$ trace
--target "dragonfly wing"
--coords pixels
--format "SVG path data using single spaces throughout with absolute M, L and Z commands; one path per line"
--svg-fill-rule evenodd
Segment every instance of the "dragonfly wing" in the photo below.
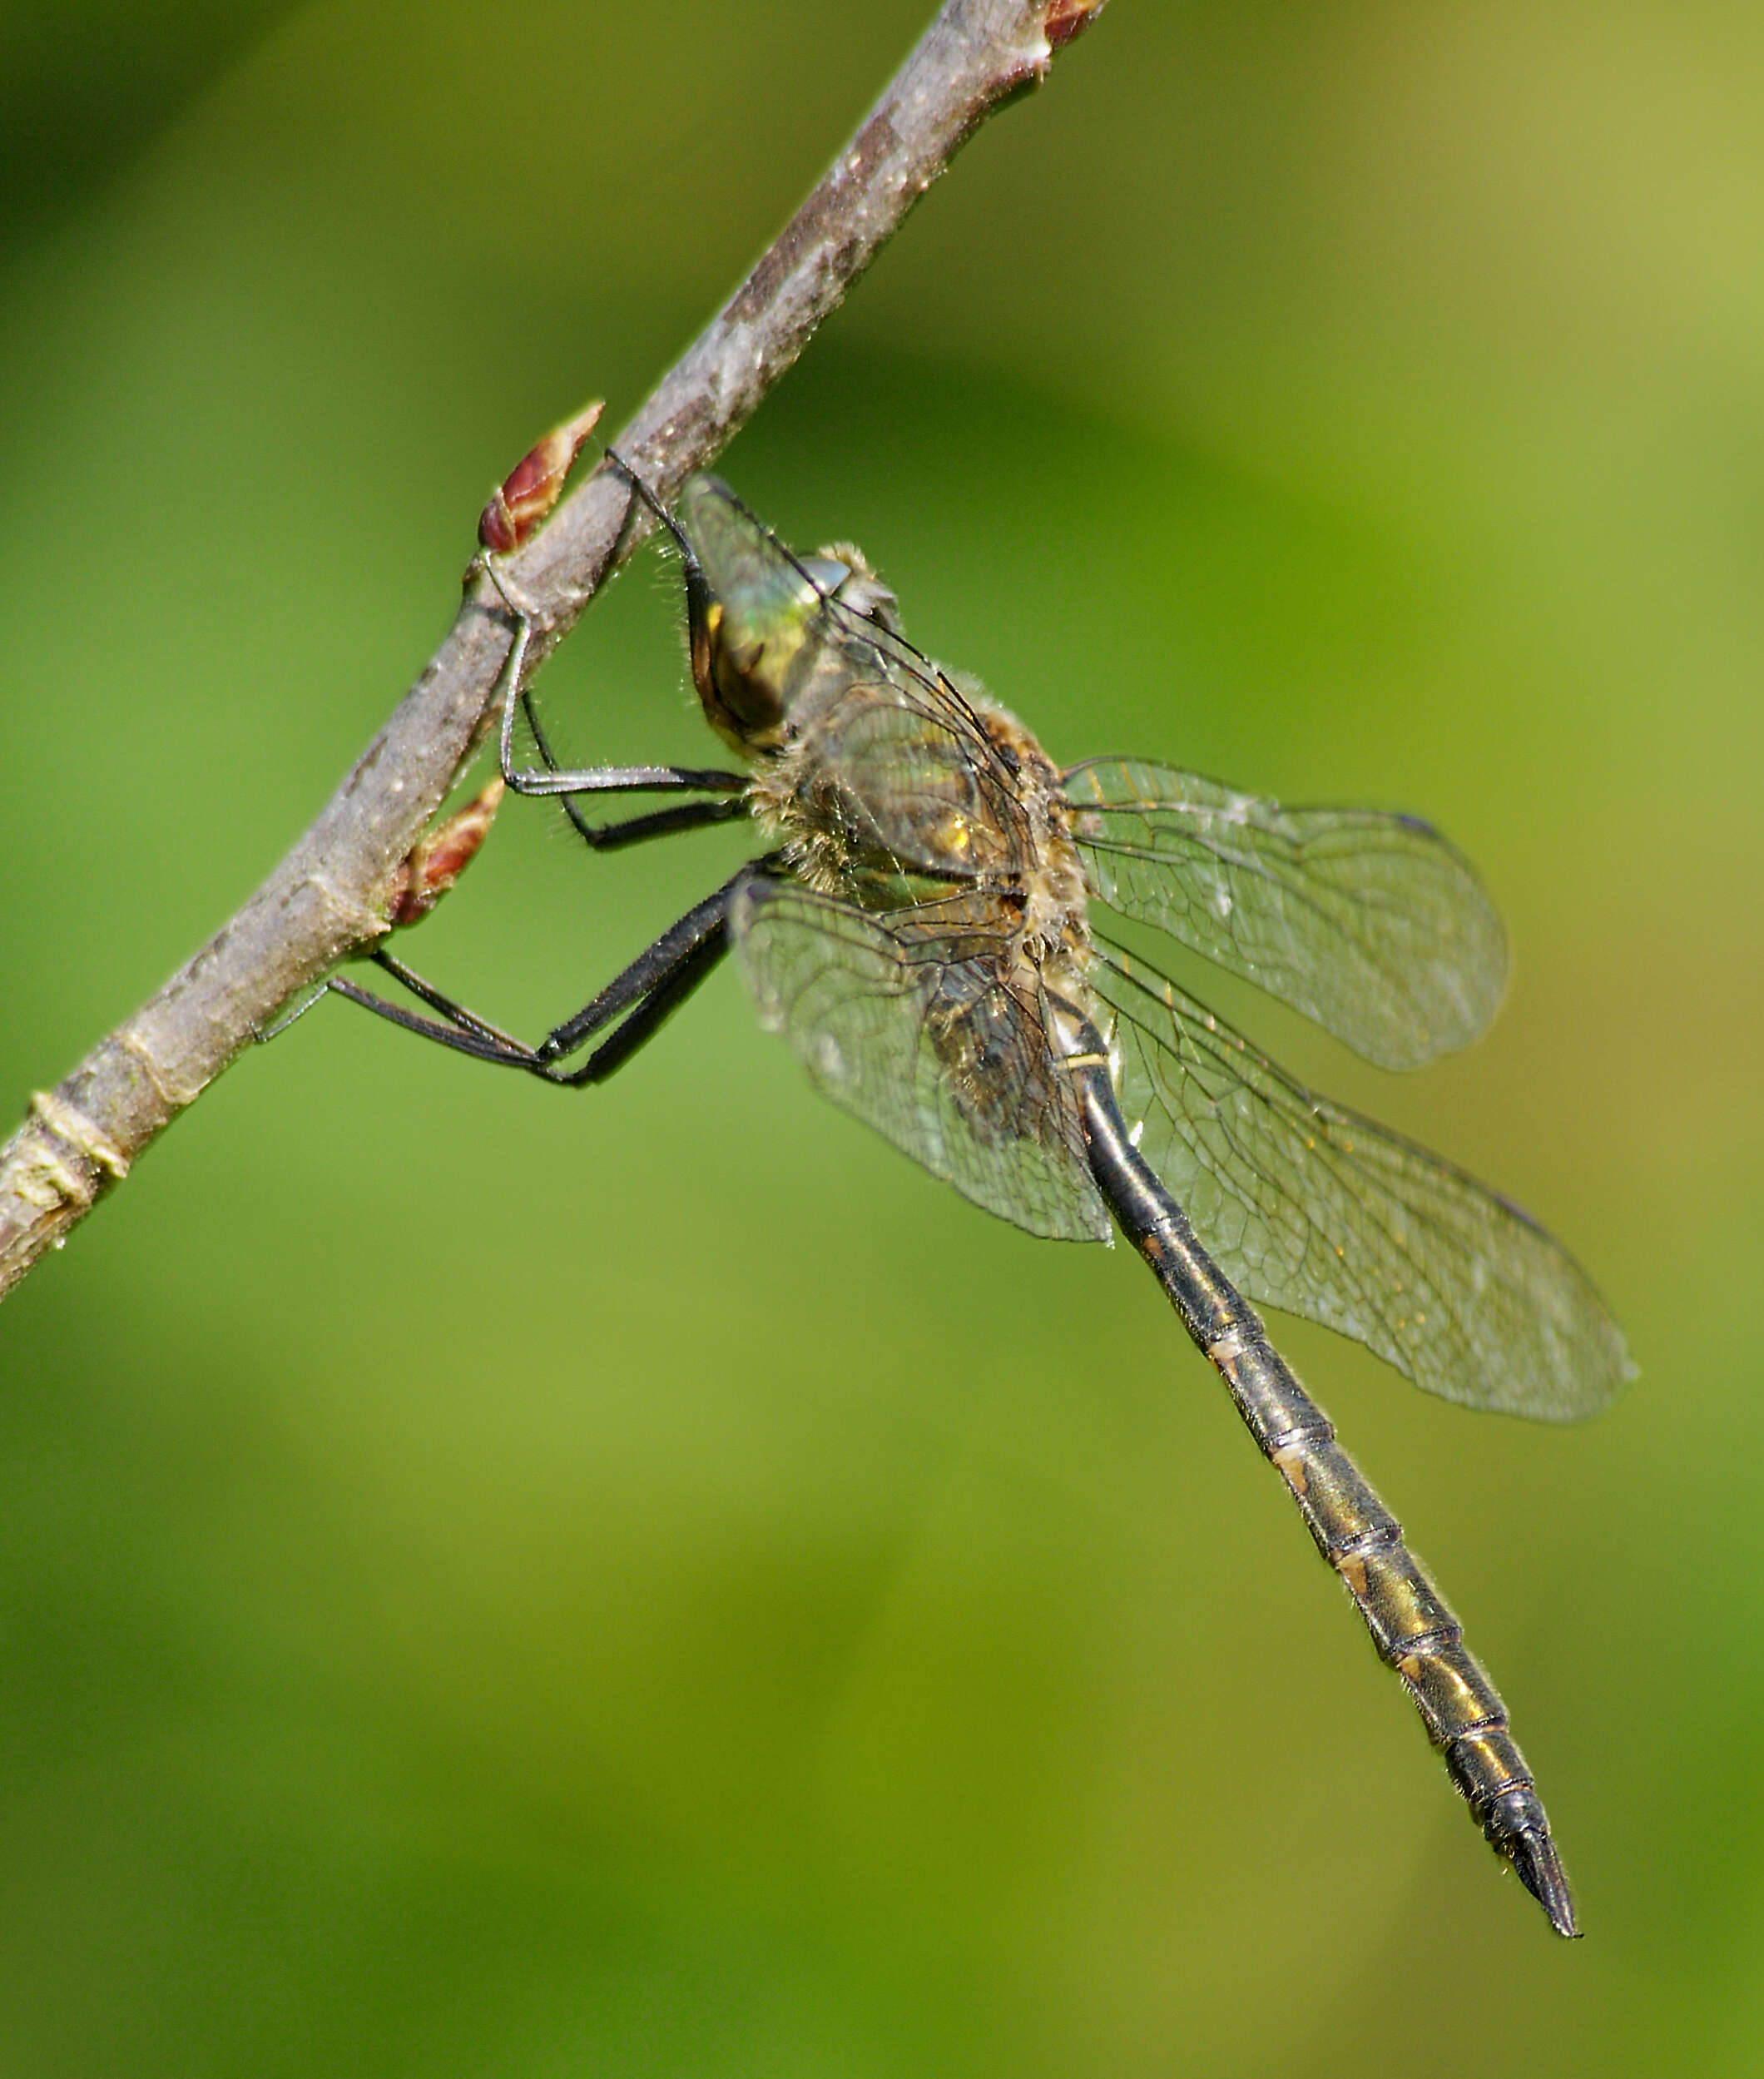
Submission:
M 1430 826 L 1411 817 L 1357 809 L 1281 807 L 1173 767 L 1111 759 L 1077 767 L 1063 778 L 1073 831 L 1102 902 L 1156 928 L 1303 1012 L 1379 1066 L 1410 1069 L 1474 1041 L 1494 1015 L 1504 985 L 1508 953 L 1502 923 L 1466 861 Z
M 1073 1240 L 1107 1240 L 1112 1224 L 1088 1172 L 1078 1111 L 1069 1079 L 1053 1067 L 1038 1001 L 1023 1000 L 1004 980 L 1007 939 L 983 927 L 959 903 L 920 906 L 898 930 L 866 912 L 782 881 L 756 875 L 737 894 L 731 917 L 741 965 L 763 1025 L 783 1035 L 822 1092 L 976 1203 L 1036 1234 Z
M 1311 1094 L 1170 981 L 1127 955 L 1098 949 L 1088 980 L 1113 1015 L 1105 1020 L 1123 1114 L 1138 1129 L 1140 1150 L 1185 1208 L 1202 1243 L 1251 1299 L 1312 1319 L 1359 1341 L 1429 1392 L 1469 1406 L 1557 1422 L 1582 1418 L 1607 1406 L 1632 1372 L 1621 1332 L 1589 1281 L 1560 1245 L 1519 1208 L 1452 1166 L 1370 1121 Z

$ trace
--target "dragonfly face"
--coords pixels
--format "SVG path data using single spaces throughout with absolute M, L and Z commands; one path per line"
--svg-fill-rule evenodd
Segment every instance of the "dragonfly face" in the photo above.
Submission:
M 748 811 L 766 849 L 536 1049 L 512 1040 L 379 952 L 375 959 L 445 1021 L 426 1020 L 339 981 L 341 992 L 462 1051 L 571 1085 L 605 1079 L 727 951 L 735 954 L 764 1025 L 784 1035 L 822 1092 L 980 1205 L 1041 1236 L 1106 1241 L 1117 1227 L 1142 1255 L 1232 1397 L 1418 1709 L 1484 1831 L 1565 1935 L 1576 1931 L 1572 1903 L 1542 1807 L 1493 1685 L 1464 1647 L 1458 1622 L 1324 1417 L 1270 1343 L 1252 1300 L 1304 1315 L 1361 1342 L 1429 1392 L 1478 1407 L 1562 1422 L 1604 1407 L 1630 1372 L 1621 1332 L 1579 1268 L 1539 1225 L 1457 1169 L 1306 1089 L 1110 932 L 1109 911 L 1167 935 L 1295 1007 L 1381 1066 L 1412 1069 L 1477 1038 L 1497 1009 L 1507 968 L 1502 926 L 1468 866 L 1415 818 L 1349 808 L 1286 808 L 1172 767 L 1112 759 L 1058 769 L 1022 722 L 916 651 L 902 636 L 892 597 L 854 549 L 798 558 L 716 479 L 696 478 L 666 520 L 682 549 L 693 677 L 711 725 L 752 765 L 747 776 L 656 767 L 559 772 L 529 710 L 546 771 L 516 772 L 507 755 L 520 687 L 518 643 L 503 726 L 504 777 L 518 791 L 562 796 L 590 844 L 625 843 Z M 711 799 L 597 829 L 573 806 L 578 797 L 620 791 L 699 791 Z

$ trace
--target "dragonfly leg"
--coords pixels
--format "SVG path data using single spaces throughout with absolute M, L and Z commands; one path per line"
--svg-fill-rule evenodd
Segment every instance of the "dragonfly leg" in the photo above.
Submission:
M 538 1050 L 545 1073 L 554 1081 L 573 1088 L 606 1079 L 646 1043 L 721 960 L 729 946 L 728 917 L 735 891 L 752 871 L 746 867 L 679 920 L 582 1010 L 552 1030 Z M 577 1069 L 565 1069 L 559 1064 L 595 1035 L 621 1017 L 616 1030 Z
M 334 994 L 412 1033 L 478 1059 L 541 1073 L 542 1069 L 536 1051 L 512 1036 L 503 1035 L 462 1006 L 455 1005 L 399 962 L 376 955 L 373 957 L 404 985 L 442 1010 L 446 1022 L 426 1018 L 365 989 L 345 977 L 331 975 L 302 1010 L 308 1009 L 319 995 Z M 289 1021 L 285 1020 L 275 1030 L 279 1033 Z
M 512 743 L 501 766 L 502 777 L 514 791 L 525 796 L 552 798 L 602 792 L 696 792 L 737 796 L 747 783 L 741 774 L 717 769 L 699 769 L 660 766 L 533 770 L 515 768 L 512 764 Z
M 502 706 L 498 757 L 502 778 L 514 792 L 528 796 L 565 797 L 581 793 L 613 791 L 691 791 L 719 794 L 738 793 L 746 784 L 742 775 L 723 770 L 657 766 L 560 769 L 537 717 L 523 673 L 534 628 L 532 611 L 498 568 L 496 558 L 485 555 L 478 563 L 491 580 L 515 627 L 514 637 L 493 690 Z M 543 762 L 543 769 L 518 767 L 514 762 L 514 727 L 517 711 L 524 715 Z M 577 821 L 577 826 L 592 844 L 595 838 Z
M 731 820 L 744 812 L 747 805 L 741 796 L 721 796 L 709 800 L 683 803 L 608 825 L 590 826 L 571 799 L 565 796 L 562 805 L 572 826 L 590 847 L 597 851 L 612 851 L 686 830 Z
M 562 1087 L 577 1087 L 605 1080 L 635 1054 L 697 987 L 728 950 L 727 916 L 733 894 L 746 868 L 685 915 L 584 1007 L 552 1030 L 537 1047 L 526 1044 L 443 993 L 383 949 L 373 955 L 374 962 L 439 1016 L 425 1017 L 341 977 L 331 977 L 325 987 L 410 1032 L 475 1059 L 524 1070 Z M 564 1061 L 611 1024 L 617 1029 L 577 1067 L 567 1068 Z
M 522 687 L 519 703 L 546 769 L 513 773 L 505 760 L 503 774 L 520 792 L 558 797 L 572 828 L 592 849 L 610 851 L 688 829 L 729 820 L 743 811 L 745 781 L 740 773 L 670 767 L 595 768 L 570 773 L 558 766 L 533 702 L 530 687 Z M 711 798 L 680 805 L 611 825 L 590 824 L 573 798 L 577 792 L 669 791 L 702 791 Z M 562 786 L 563 781 L 582 782 L 580 786 Z
M 571 773 L 559 767 L 527 690 L 523 690 L 522 707 L 546 772 L 522 776 L 533 784 L 523 791 L 557 796 L 573 830 L 592 849 L 612 851 L 689 829 L 733 819 L 746 809 L 743 777 L 736 772 L 669 767 L 599 768 Z M 592 824 L 578 806 L 574 794 L 591 791 L 703 791 L 710 799 L 683 803 L 608 825 Z M 592 781 L 592 785 L 559 791 L 546 782 L 566 780 Z
M 512 772 L 506 762 L 503 777 L 520 792 L 562 799 L 578 831 L 592 845 L 600 835 L 577 821 L 570 796 L 582 793 L 647 791 L 689 791 L 706 793 L 719 797 L 712 802 L 691 806 L 714 811 L 716 818 L 738 811 L 738 798 L 747 783 L 741 774 L 723 769 L 687 768 L 666 766 L 566 769 L 559 766 L 531 698 L 531 688 L 523 687 L 520 694 L 521 709 L 543 762 L 543 771 Z
M 1508 1860 L 1563 1937 L 1578 1934 L 1573 1898 L 1532 1774 L 1509 1729 L 1505 1708 L 1490 1679 L 1464 1644 L 1461 1627 L 1429 1575 L 1405 1544 L 1401 1527 L 1337 1441 L 1331 1425 L 1270 1343 L 1260 1318 L 1204 1251 L 1182 1209 L 1129 1141 L 1094 1030 L 1084 1035 L 1084 1060 L 1070 1063 L 1079 1097 L 1093 1174 L 1121 1227 L 1155 1273 L 1191 1337 L 1222 1376 L 1259 1447 L 1284 1477 L 1322 1555 L 1345 1583 L 1385 1661 L 1398 1673 L 1489 1843 Z

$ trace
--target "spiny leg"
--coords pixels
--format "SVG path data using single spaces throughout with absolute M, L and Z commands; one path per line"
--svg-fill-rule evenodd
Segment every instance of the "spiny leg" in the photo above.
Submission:
M 575 1069 L 550 1079 L 570 1088 L 602 1083 L 633 1057 L 710 974 L 726 954 L 729 944 L 726 924 L 681 954 L 664 976 L 642 996 L 607 1038 Z
M 527 1045 L 444 994 L 383 949 L 373 955 L 376 964 L 435 1012 L 439 1019 L 427 1019 L 340 977 L 331 977 L 327 988 L 409 1031 L 478 1059 L 524 1070 L 561 1086 L 577 1087 L 606 1079 L 633 1055 L 708 975 L 728 949 L 728 912 L 735 890 L 751 869 L 746 868 L 685 915 L 584 1007 L 557 1027 L 537 1048 Z M 560 1064 L 598 1032 L 621 1018 L 616 1030 L 577 1068 L 567 1070 Z
M 1505 1708 L 1490 1679 L 1464 1644 L 1460 1624 L 1404 1540 L 1401 1527 L 1337 1441 L 1331 1425 L 1270 1343 L 1259 1317 L 1206 1253 L 1182 1209 L 1132 1144 L 1109 1079 L 1105 1049 L 1093 1026 L 1078 1025 L 1078 1051 L 1066 1060 L 1078 1090 L 1093 1175 L 1122 1229 L 1156 1274 L 1191 1337 L 1222 1376 L 1260 1448 L 1286 1480 L 1322 1554 L 1348 1589 L 1382 1659 L 1398 1673 L 1485 1836 L 1538 1900 L 1558 1935 L 1578 1934 L 1572 1893 L 1529 1769 L 1509 1731 Z
M 498 678 L 502 711 L 498 738 L 498 767 L 505 783 L 523 796 L 552 797 L 607 791 L 691 791 L 738 795 L 746 784 L 742 775 L 723 770 L 657 766 L 559 769 L 537 720 L 523 676 L 534 628 L 533 614 L 509 585 L 493 558 L 486 553 L 478 559 L 515 623 L 515 636 Z M 544 770 L 518 767 L 514 762 L 513 732 L 517 708 L 524 713 L 544 762 Z M 595 839 L 578 823 L 585 837 Z
M 601 767 L 571 772 L 559 768 L 522 677 L 533 621 L 486 554 L 479 559 L 516 623 L 516 636 L 498 681 L 503 690 L 499 758 L 503 779 L 519 793 L 559 798 L 576 831 L 594 849 L 614 850 L 735 818 L 746 809 L 744 776 L 725 770 L 669 767 Z M 558 1081 L 597 1079 L 584 1072 L 571 1079 L 551 1073 L 552 1054 L 529 1047 L 434 990 L 381 947 L 371 956 L 383 968 L 448 1020 L 445 1026 L 419 1017 L 341 977 L 329 977 L 254 1038 L 263 1043 L 280 1035 L 326 994 L 337 993 L 438 1044 L 496 1064 L 523 1067 Z M 698 791 L 711 796 L 603 826 L 589 825 L 570 798 L 578 792 Z M 597 1052 L 594 1060 L 607 1057 L 603 1074 L 622 1063 L 690 991 L 676 980 L 671 981 L 631 1037 Z M 517 700 L 524 712 L 546 770 L 518 770 L 512 763 L 513 722 Z M 698 980 L 714 961 L 696 964 L 690 970 Z
M 335 994 L 406 1030 L 478 1059 L 543 1074 L 543 1066 L 535 1050 L 445 998 L 398 962 L 376 955 L 374 959 L 402 984 L 443 1010 L 448 1022 L 443 1023 L 421 1015 L 361 987 L 346 977 L 331 975 L 301 1008 L 301 1015 L 322 996 Z M 284 1020 L 265 1036 L 277 1037 L 292 1020 Z
M 548 773 L 553 779 L 565 777 L 589 777 L 603 783 L 610 772 L 665 772 L 683 785 L 695 782 L 713 795 L 711 800 L 685 803 L 610 825 L 594 826 L 587 821 L 569 791 L 561 795 L 562 805 L 574 830 L 594 850 L 613 850 L 685 830 L 730 820 L 744 811 L 744 780 L 736 773 L 670 768 L 603 768 L 588 774 L 566 775 L 558 765 L 533 702 L 530 687 L 522 687 L 520 706 Z M 633 783 L 629 791 L 650 791 L 650 787 Z M 611 791 L 604 784 L 597 784 L 591 791 Z M 537 781 L 545 775 L 524 775 Z
M 705 801 L 684 803 L 605 826 L 589 826 L 571 798 L 564 796 L 563 806 L 573 828 L 594 851 L 613 851 L 690 829 L 730 821 L 745 812 L 748 805 L 743 796 L 731 795 Z
M 728 951 L 728 916 L 736 890 L 753 871 L 746 867 L 676 922 L 582 1010 L 554 1030 L 538 1049 L 550 1079 L 571 1087 L 602 1081 L 623 1065 L 697 987 Z M 622 1019 L 615 1030 L 576 1069 L 565 1071 L 557 1065 L 616 1019 Z
M 339 977 L 332 976 L 312 987 L 299 1001 L 252 1036 L 260 1044 L 278 1038 L 330 993 L 339 994 L 415 1031 L 479 1058 L 528 1067 L 534 1051 L 436 991 L 380 946 L 369 957 L 415 995 L 439 1010 L 461 1031 L 473 1033 L 486 1044 L 481 1048 L 462 1044 L 458 1038 Z M 613 850 L 708 824 L 733 819 L 746 806 L 741 796 L 724 796 L 711 801 L 687 803 L 603 826 L 588 826 L 567 797 L 563 804 L 577 831 L 596 849 Z

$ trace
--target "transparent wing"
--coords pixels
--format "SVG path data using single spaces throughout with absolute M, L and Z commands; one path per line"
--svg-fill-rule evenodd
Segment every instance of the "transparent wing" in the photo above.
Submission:
M 1121 1106 L 1142 1153 L 1187 1211 L 1202 1242 L 1251 1298 L 1319 1322 L 1359 1341 L 1430 1392 L 1469 1406 L 1555 1421 L 1578 1419 L 1603 1409 L 1632 1372 L 1621 1332 L 1583 1272 L 1529 1216 L 1453 1167 L 1370 1121 L 1311 1094 L 1165 978 L 1120 952 L 1098 950 L 1088 980 L 1114 1015 L 1106 1021 Z
M 1508 963 L 1501 921 L 1467 864 L 1430 826 L 1406 816 L 1354 809 L 1281 807 L 1177 768 L 1112 759 L 1088 762 L 1064 776 L 1074 832 L 1102 902 L 1153 926 L 1295 1007 L 1380 1066 L 1410 1069 L 1471 1043 L 1485 1030 L 1499 1004 Z
M 731 920 L 741 965 L 763 1025 L 784 1035 L 820 1090 L 979 1205 L 1039 1235 L 1078 1240 L 1107 1240 L 1112 1223 L 1088 1173 L 1079 1117 L 1070 1081 L 1053 1068 L 1038 1001 L 1023 1001 L 1003 980 L 1003 939 L 959 901 L 921 906 L 889 925 L 860 910 L 785 882 L 757 876 L 737 894 Z

